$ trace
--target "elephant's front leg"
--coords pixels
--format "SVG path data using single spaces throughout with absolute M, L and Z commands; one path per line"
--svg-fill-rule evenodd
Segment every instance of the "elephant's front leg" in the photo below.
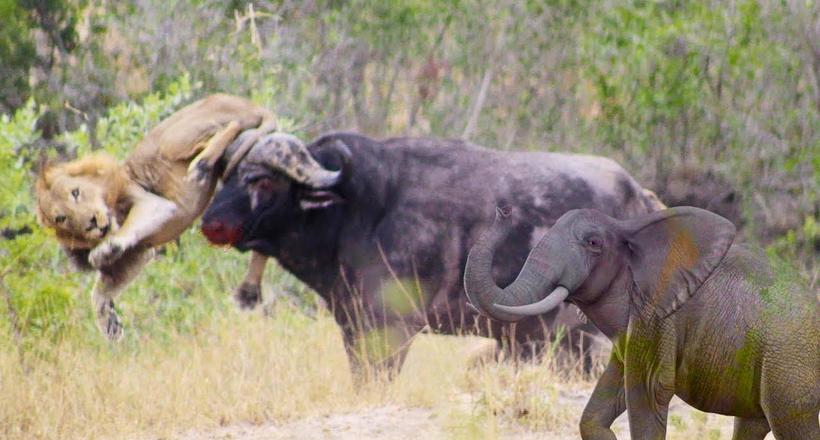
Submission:
M 625 379 L 626 398 L 631 436 L 636 439 L 657 439 L 661 440 L 665 438 L 669 403 L 674 394 L 675 372 L 675 346 L 671 326 L 666 323 L 636 323 L 630 322 L 626 344 Z
M 583 412 L 580 423 L 580 429 L 581 437 L 585 440 L 616 440 L 616 436 L 610 427 L 614 421 L 626 408 L 624 382 L 624 366 L 618 351 L 616 343 L 608 364 L 598 381 L 590 399 Z

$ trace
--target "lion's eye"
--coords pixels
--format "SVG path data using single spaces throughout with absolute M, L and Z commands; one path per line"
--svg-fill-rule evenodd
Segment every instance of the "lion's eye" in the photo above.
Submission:
M 55 222 L 58 223 L 62 223 L 66 220 L 66 216 L 64 215 L 59 215 L 55 217 Z
M 75 200 L 78 199 L 80 192 L 78 188 L 76 188 L 71 191 L 71 195 L 73 196 Z

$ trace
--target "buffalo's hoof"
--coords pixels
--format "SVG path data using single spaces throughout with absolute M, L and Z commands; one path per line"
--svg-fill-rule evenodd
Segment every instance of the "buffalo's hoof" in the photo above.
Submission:
M 260 285 L 256 284 L 243 283 L 237 290 L 234 296 L 234 298 L 241 310 L 253 310 L 262 300 L 261 289 Z

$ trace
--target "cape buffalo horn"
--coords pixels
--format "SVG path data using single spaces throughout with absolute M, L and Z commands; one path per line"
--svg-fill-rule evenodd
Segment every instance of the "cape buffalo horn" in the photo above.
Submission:
M 558 286 L 548 295 L 543 299 L 535 303 L 521 306 L 509 306 L 497 304 L 493 304 L 493 307 L 508 313 L 520 315 L 539 315 L 550 311 L 556 307 L 568 297 L 569 293 L 568 289 L 562 286 Z
M 283 172 L 296 181 L 314 188 L 325 188 L 335 185 L 339 180 L 342 174 L 341 170 L 335 171 L 326 169 L 314 159 L 304 144 L 295 136 L 283 133 L 274 133 L 260 139 L 248 155 L 248 161 L 263 164 Z

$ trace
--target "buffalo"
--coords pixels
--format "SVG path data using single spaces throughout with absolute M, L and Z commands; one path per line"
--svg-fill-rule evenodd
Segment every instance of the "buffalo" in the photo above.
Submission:
M 305 176 L 297 175 L 288 166 L 293 161 L 304 160 L 305 146 L 294 136 L 276 133 L 260 138 L 225 182 L 201 220 L 203 233 L 213 244 L 230 245 L 242 251 L 253 250 L 276 259 L 282 267 L 313 289 L 325 300 L 342 330 L 346 348 L 354 361 L 375 357 L 400 362 L 409 337 L 424 329 L 451 334 L 464 332 L 494 337 L 506 348 L 533 354 L 562 323 L 576 350 L 584 332 L 598 332 L 571 310 L 556 311 L 519 321 L 515 326 L 487 320 L 468 304 L 462 282 L 468 251 L 493 220 L 496 206 L 515 205 L 518 214 L 508 239 L 498 250 L 492 272 L 495 280 L 503 286 L 513 281 L 528 256 L 528 250 L 562 214 L 572 209 L 595 208 L 615 218 L 629 218 L 660 209 L 663 205 L 615 162 L 603 157 L 545 152 L 501 152 L 461 141 L 426 138 L 398 138 L 378 140 L 352 133 L 334 133 L 321 136 L 305 149 L 335 180 L 319 188 L 304 184 Z M 237 294 L 246 307 L 260 300 L 258 289 Z M 385 344 L 375 353 L 370 351 L 374 339 Z

